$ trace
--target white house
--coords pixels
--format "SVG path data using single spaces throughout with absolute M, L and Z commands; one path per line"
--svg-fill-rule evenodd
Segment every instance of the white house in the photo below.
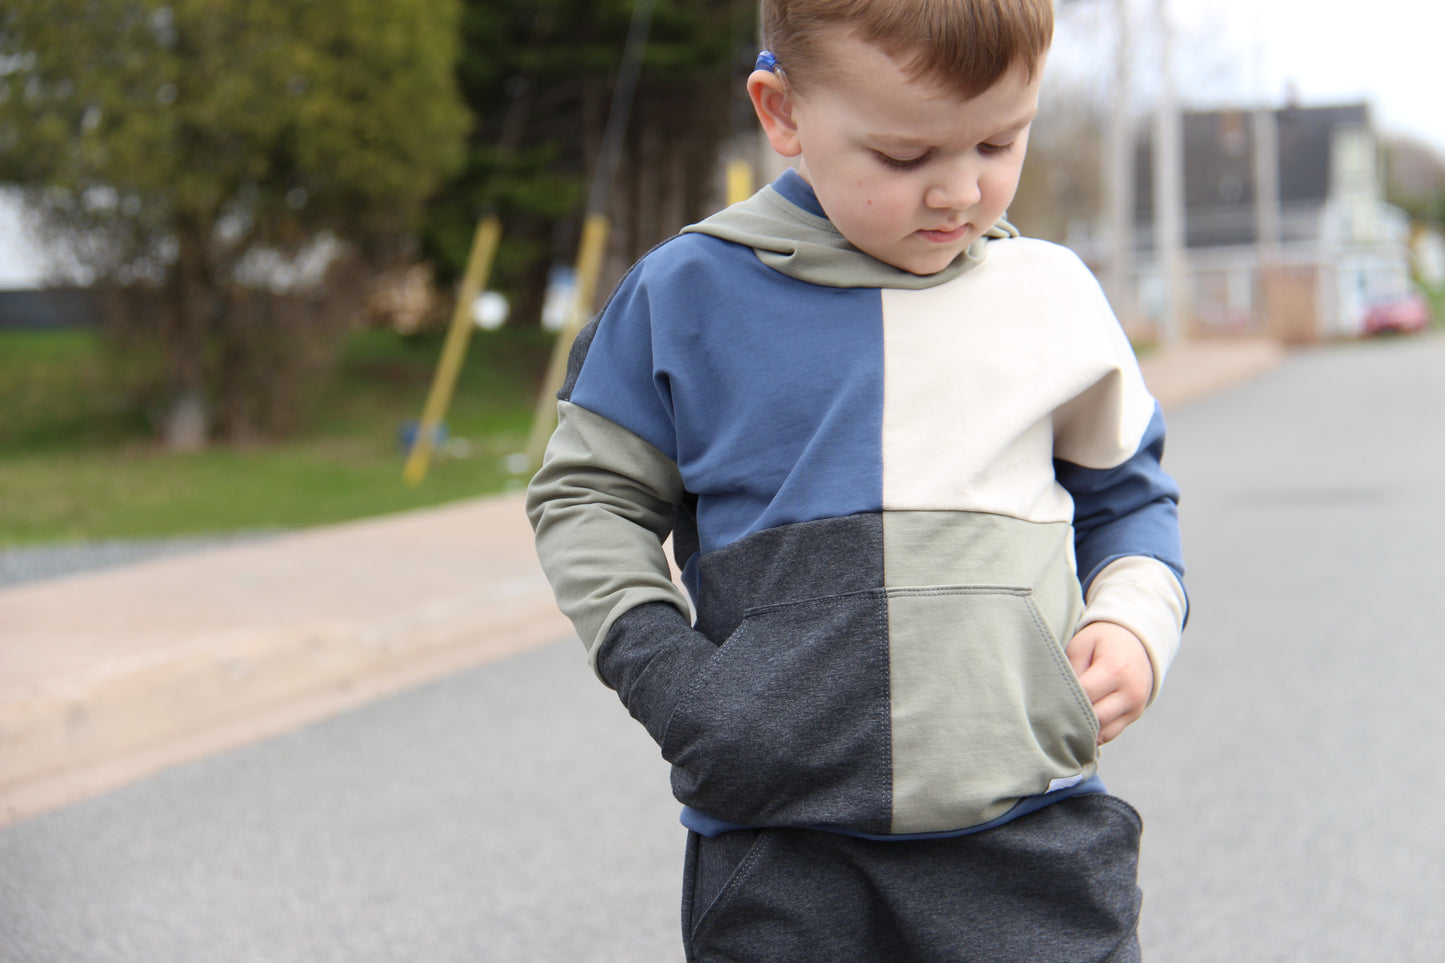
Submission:
M 1410 231 L 1406 213 L 1385 203 L 1379 145 L 1366 104 L 1344 106 L 1267 110 L 1259 117 L 1245 110 L 1186 113 L 1183 118 L 1183 143 L 1187 275 L 1194 333 L 1267 330 L 1295 341 L 1358 335 L 1368 305 L 1406 293 L 1410 285 Z M 1145 310 L 1162 299 L 1162 281 L 1152 255 L 1152 157 L 1147 145 L 1139 154 L 1136 205 L 1137 278 L 1139 303 Z

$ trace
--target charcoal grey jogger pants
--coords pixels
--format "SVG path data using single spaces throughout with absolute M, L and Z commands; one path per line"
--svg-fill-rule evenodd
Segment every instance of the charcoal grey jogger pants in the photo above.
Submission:
M 992 830 L 955 838 L 920 841 L 875 841 L 810 830 L 742 830 L 711 838 L 689 833 L 684 875 L 682 925 L 689 963 L 812 963 L 1052 963 L 1129 963 L 1140 959 L 1136 932 L 1141 897 L 1136 881 L 1141 824 L 1137 813 L 1124 801 L 1108 795 L 1084 795 L 1061 801 Z

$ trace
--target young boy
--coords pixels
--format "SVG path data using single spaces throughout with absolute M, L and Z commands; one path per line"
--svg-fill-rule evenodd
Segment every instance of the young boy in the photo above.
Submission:
M 1137 719 L 1156 692 L 1179 641 L 1185 610 L 1174 484 L 1160 468 L 1164 425 L 1120 329 L 1090 273 L 1068 250 L 1022 237 L 1002 218 L 1018 182 L 1052 28 L 1051 0 L 762 0 L 765 52 L 747 87 L 770 144 L 799 163 L 769 187 L 654 249 L 630 273 L 574 346 L 554 437 L 527 499 L 542 562 L 598 673 L 660 744 L 689 831 L 682 922 L 689 960 L 785 961 L 946 960 L 1136 960 L 1138 815 L 1097 779 L 1096 750 Z M 662 544 L 669 532 L 691 601 L 671 582 Z

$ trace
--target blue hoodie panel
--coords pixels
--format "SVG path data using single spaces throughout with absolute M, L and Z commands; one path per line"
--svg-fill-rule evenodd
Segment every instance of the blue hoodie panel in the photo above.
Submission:
M 786 199 L 800 208 L 820 218 L 827 217 L 813 190 L 794 168 L 788 168 L 772 184 L 773 188 Z
M 703 234 L 685 234 L 658 247 L 622 282 L 599 321 L 569 400 L 627 428 L 676 461 L 687 490 L 696 496 L 700 551 L 709 552 L 776 525 L 882 510 L 883 337 L 880 291 L 870 288 L 833 288 L 804 284 L 761 264 L 751 249 Z
M 1086 592 L 1098 572 L 1115 559 L 1130 556 L 1148 556 L 1165 564 L 1183 581 L 1183 562 L 1177 511 L 1179 486 L 1161 467 L 1165 437 L 1164 415 L 1156 402 L 1155 411 L 1134 455 L 1111 469 L 1090 469 L 1056 458 L 1055 475 L 1074 500 L 1074 521 L 1078 572 Z

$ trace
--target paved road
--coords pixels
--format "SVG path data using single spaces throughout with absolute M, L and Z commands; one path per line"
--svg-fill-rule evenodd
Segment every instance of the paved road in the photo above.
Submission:
M 1439 697 L 1445 678 L 1438 603 L 1445 541 L 1445 340 L 1378 342 L 1304 353 L 1262 379 L 1174 414 L 1169 464 L 1183 482 L 1194 613 L 1184 652 L 1150 716 L 1107 752 L 1105 778 L 1145 812 L 1146 957 L 1154 962 L 1440 960 L 1445 941 L 1445 832 L 1437 812 L 1445 791 Z M 574 640 L 499 662 L 303 730 L 178 770 L 0 832 L 0 959 L 3 963 L 445 961 L 675 961 L 680 837 L 663 767 L 641 731 L 587 675 Z
M 0 960 L 4 963 L 448 963 L 452 961 L 666 961 L 674 958 L 682 831 L 667 791 L 667 769 L 611 694 L 589 677 L 579 642 L 572 640 L 494 664 L 248 748 L 167 772 L 119 791 L 25 822 L 0 833 Z
M 1169 463 L 1185 488 L 1186 555 L 1194 614 L 1179 658 L 1156 707 L 1104 762 L 1112 788 L 1136 802 L 1146 815 L 1144 944 L 1158 961 L 1445 961 L 1445 735 L 1440 711 L 1445 668 L 1441 613 L 1445 573 L 1445 340 L 1375 342 L 1305 353 L 1265 378 L 1182 411 L 1172 418 Z

